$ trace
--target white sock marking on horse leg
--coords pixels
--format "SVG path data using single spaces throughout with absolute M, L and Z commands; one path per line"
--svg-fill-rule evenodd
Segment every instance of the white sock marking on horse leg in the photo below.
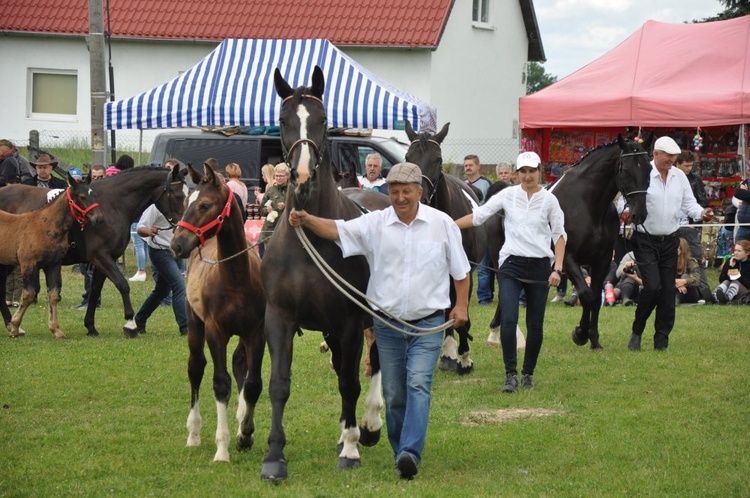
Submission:
M 130 330 L 135 330 L 136 328 L 136 324 L 134 320 L 135 319 L 129 319 L 124 326 L 124 328 L 126 328 Z
M 497 347 L 500 343 L 500 327 L 496 327 L 494 328 L 490 328 L 490 332 L 485 344 L 492 347 Z
M 199 404 L 197 401 L 190 410 L 186 425 L 188 432 L 187 447 L 195 447 L 200 446 L 201 442 L 200 431 L 201 431 L 202 421 L 199 408 Z
M 450 336 L 446 336 L 443 342 L 443 351 L 442 356 L 452 359 L 457 360 L 458 356 L 457 355 L 457 343 L 454 337 Z
M 240 391 L 239 396 L 238 409 L 237 407 L 236 417 L 238 424 L 237 436 L 241 436 L 242 432 L 241 427 L 242 427 L 242 423 L 245 418 L 247 414 L 247 404 L 244 397 L 243 392 L 244 394 L 244 389 Z
M 526 341 L 524 336 L 523 333 L 518 325 L 517 324 L 516 331 L 517 349 L 525 350 L 526 345 Z
M 217 446 L 217 450 L 213 462 L 228 462 L 230 461 L 228 449 L 230 438 L 227 414 L 227 404 L 216 400 L 217 416 L 217 425 L 215 441 Z
M 381 391 L 381 373 L 378 372 L 371 377 L 369 391 L 365 403 L 365 409 L 361 424 L 361 426 L 372 432 L 376 432 L 382 428 L 383 422 L 380 414 L 384 406 L 384 402 Z
M 344 427 L 345 421 L 341 422 L 342 433 L 339 442 L 343 442 L 343 448 L 338 457 L 344 457 L 353 460 L 360 460 L 360 455 L 358 449 L 358 443 L 360 435 L 359 427 L 354 427 L 347 429 Z

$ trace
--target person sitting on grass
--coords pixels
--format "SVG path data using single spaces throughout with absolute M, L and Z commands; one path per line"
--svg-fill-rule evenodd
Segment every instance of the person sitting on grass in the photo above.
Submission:
M 730 303 L 737 304 L 750 302 L 750 261 L 747 260 L 750 255 L 750 241 L 742 240 L 735 243 L 733 256 L 726 261 L 722 267 L 719 278 L 720 283 L 713 293 L 714 299 L 720 304 L 725 304 Z

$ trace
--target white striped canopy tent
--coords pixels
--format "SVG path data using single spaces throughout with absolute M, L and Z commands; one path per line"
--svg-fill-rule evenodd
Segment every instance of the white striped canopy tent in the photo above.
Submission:
M 417 98 L 386 83 L 350 58 L 325 39 L 303 40 L 269 40 L 227 39 L 197 65 L 174 79 L 138 95 L 119 101 L 107 103 L 105 107 L 105 125 L 107 129 L 150 129 L 207 126 L 277 126 L 281 102 L 274 89 L 273 73 L 277 66 L 292 87 L 310 85 L 314 65 L 320 66 L 324 72 L 326 85 L 324 98 L 330 127 L 393 129 L 403 128 L 403 119 L 409 119 L 415 130 L 434 131 L 436 126 L 436 109 Z

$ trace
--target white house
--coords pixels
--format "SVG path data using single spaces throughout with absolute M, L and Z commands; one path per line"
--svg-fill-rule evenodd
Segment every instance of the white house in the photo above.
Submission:
M 450 132 L 444 144 L 444 160 L 460 162 L 465 154 L 477 153 L 485 164 L 513 158 L 518 150 L 518 99 L 525 94 L 525 71 L 527 62 L 545 60 L 532 0 L 428 0 L 415 4 L 395 0 L 361 1 L 345 7 L 334 1 L 329 8 L 307 0 L 272 2 L 255 0 L 199 2 L 195 0 L 167 0 L 156 2 L 133 0 L 110 0 L 110 12 L 105 11 L 105 27 L 112 31 L 108 51 L 114 76 L 115 100 L 130 97 L 168 81 L 197 64 L 225 38 L 326 38 L 353 59 L 386 82 L 437 107 L 438 128 L 450 121 Z M 42 147 L 55 141 L 90 140 L 91 114 L 89 55 L 86 42 L 89 29 L 87 2 L 60 0 L 56 5 L 18 0 L 14 12 L 0 17 L 0 51 L 5 59 L 0 96 L 0 138 L 8 138 L 24 146 L 30 129 L 40 130 Z M 137 148 L 140 133 L 133 130 L 117 130 L 117 147 Z M 145 151 L 158 131 L 150 130 L 143 133 Z M 401 132 L 384 131 L 380 134 L 393 135 Z

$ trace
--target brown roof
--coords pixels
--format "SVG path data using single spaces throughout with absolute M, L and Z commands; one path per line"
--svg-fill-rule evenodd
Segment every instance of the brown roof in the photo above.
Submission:
M 299 39 L 325 38 L 338 45 L 353 46 L 386 46 L 437 48 L 455 0 L 423 0 L 415 3 L 402 0 L 213 0 L 209 1 L 187 0 L 110 0 L 112 37 L 153 39 L 218 41 L 226 38 Z M 88 3 L 84 0 L 5 0 L 3 10 L 6 15 L 0 16 L 0 31 L 70 35 L 84 35 L 88 33 Z M 107 28 L 107 15 L 105 10 L 105 31 Z

